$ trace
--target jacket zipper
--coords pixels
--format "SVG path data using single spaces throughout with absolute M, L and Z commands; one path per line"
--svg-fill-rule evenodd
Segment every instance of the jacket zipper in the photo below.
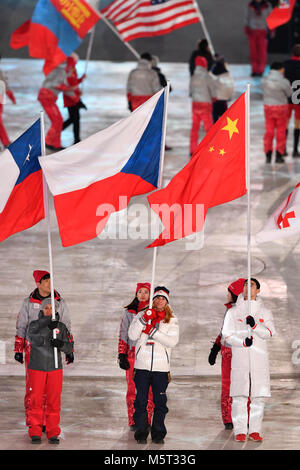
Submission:
M 152 353 L 151 362 L 151 366 L 150 370 L 152 371 L 153 365 L 154 351 L 154 344 L 150 345 L 152 346 Z

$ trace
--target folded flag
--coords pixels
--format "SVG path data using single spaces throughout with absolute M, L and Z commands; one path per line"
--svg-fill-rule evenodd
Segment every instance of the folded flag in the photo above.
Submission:
M 95 134 L 67 149 L 39 159 L 50 190 L 54 197 L 55 208 L 62 242 L 63 246 L 69 246 L 94 238 L 101 233 L 111 213 L 126 208 L 131 197 L 149 192 L 157 188 L 162 140 L 162 134 L 164 110 L 164 90 L 161 90 L 133 112 L 130 116 Z
M 187 165 L 178 173 L 172 179 L 166 187 L 150 194 L 148 200 L 152 210 L 158 214 L 165 228 L 158 238 L 146 248 L 164 245 L 177 239 L 185 237 L 202 230 L 207 210 L 211 207 L 228 202 L 244 195 L 246 190 L 245 151 L 245 128 L 246 106 L 244 92 L 212 127 L 201 142 Z
M 44 218 L 43 184 L 42 179 L 42 173 L 38 158 L 41 155 L 40 118 L 24 133 L 7 148 L 0 156 L 0 241 L 4 240 L 13 234 L 26 229 L 34 225 Z
M 290 21 L 296 1 L 297 0 L 280 0 L 278 6 L 276 6 L 268 16 L 266 19 L 267 24 L 269 29 L 272 30 Z
M 80 44 L 83 38 L 87 33 L 99 20 L 100 16 L 85 0 L 70 0 L 66 1 L 58 0 L 38 0 L 31 20 L 28 20 L 12 33 L 10 41 L 10 46 L 14 49 L 18 49 L 27 45 L 29 49 L 29 55 L 32 57 L 46 59 L 43 70 L 46 76 L 70 55 Z
M 257 243 L 272 241 L 277 241 L 275 240 L 288 237 L 300 232 L 300 183 L 298 183 L 294 189 L 273 213 L 269 218 L 261 230 L 257 233 L 255 238 Z

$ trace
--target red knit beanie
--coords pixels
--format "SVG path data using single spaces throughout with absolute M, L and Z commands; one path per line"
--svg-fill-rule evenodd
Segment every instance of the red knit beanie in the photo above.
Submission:
M 234 295 L 238 296 L 243 292 L 245 279 L 243 278 L 239 278 L 228 286 L 228 290 L 234 294 Z
M 35 282 L 40 282 L 43 276 L 44 277 L 46 275 L 50 275 L 48 271 L 39 270 L 35 270 L 34 272 L 33 270 L 33 275 Z
M 151 284 L 146 282 L 144 283 L 137 283 L 136 292 L 137 293 L 139 289 L 144 288 L 148 289 L 149 293 L 150 293 L 151 288 Z

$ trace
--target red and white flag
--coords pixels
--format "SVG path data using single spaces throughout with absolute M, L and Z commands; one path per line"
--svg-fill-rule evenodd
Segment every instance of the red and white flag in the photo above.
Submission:
M 280 0 L 278 6 L 276 6 L 268 16 L 266 19 L 267 24 L 269 29 L 272 30 L 290 21 L 296 1 L 297 0 Z
M 300 183 L 298 183 L 294 189 L 269 218 L 261 230 L 256 236 L 256 242 L 259 243 L 271 241 L 275 241 L 278 239 L 291 236 L 300 232 Z
M 105 8 L 100 11 L 102 15 L 111 20 L 125 42 L 141 37 L 148 37 L 166 34 L 174 30 L 190 24 L 200 22 L 201 18 L 196 2 L 193 0 L 114 0 Z

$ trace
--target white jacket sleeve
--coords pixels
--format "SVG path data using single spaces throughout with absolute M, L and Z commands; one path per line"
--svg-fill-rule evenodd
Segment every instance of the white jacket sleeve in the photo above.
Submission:
M 170 327 L 168 331 L 168 333 L 164 333 L 159 330 L 159 328 L 154 330 L 154 331 L 149 337 L 154 339 L 165 347 L 172 348 L 176 346 L 179 340 L 179 328 L 178 321 L 174 316 L 170 321 Z
M 136 315 L 131 324 L 128 330 L 128 336 L 132 341 L 136 341 L 141 337 L 142 331 L 145 328 L 146 324 L 142 318 L 144 312 L 140 312 L 140 313 Z
M 222 330 L 222 343 L 225 342 L 231 346 L 238 347 L 245 347 L 244 341 L 248 334 L 248 330 L 246 326 L 238 330 L 237 330 L 234 317 L 231 311 L 229 310 L 226 315 L 225 318 Z
M 276 334 L 273 318 L 271 311 L 270 311 L 266 309 L 265 308 L 263 318 L 264 316 L 264 320 L 265 321 L 256 323 L 254 327 L 252 329 L 253 333 L 258 336 L 262 339 L 268 339 L 274 336 L 275 332 Z

